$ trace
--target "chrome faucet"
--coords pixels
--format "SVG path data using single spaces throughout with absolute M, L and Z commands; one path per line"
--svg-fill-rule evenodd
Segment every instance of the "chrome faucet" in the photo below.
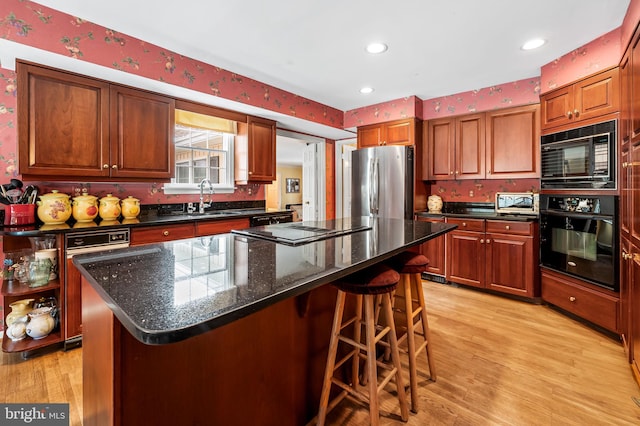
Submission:
M 208 183 L 209 187 L 209 192 L 210 196 L 214 194 L 214 189 L 212 184 L 210 180 L 205 178 L 200 182 L 199 186 L 200 190 L 199 209 L 199 213 L 202 214 L 205 212 L 205 208 L 207 208 L 211 207 L 212 202 L 211 197 L 208 203 L 204 203 L 204 187 L 205 183 Z

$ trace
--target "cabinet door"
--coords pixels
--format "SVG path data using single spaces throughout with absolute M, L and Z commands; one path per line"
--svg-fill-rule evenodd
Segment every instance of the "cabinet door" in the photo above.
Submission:
M 19 62 L 17 62 L 18 88 L 19 170 L 24 178 L 32 177 L 41 179 L 46 176 L 57 177 L 102 177 L 109 176 L 109 170 L 102 167 L 104 161 L 108 161 L 109 119 L 109 83 Z
M 261 181 L 270 183 L 276 179 L 276 164 L 275 151 L 276 137 L 275 122 L 253 117 L 248 117 L 249 137 L 249 153 L 248 157 L 249 161 L 249 170 L 248 172 L 250 181 Z
M 619 111 L 620 103 L 619 69 L 617 67 L 610 70 L 594 76 L 582 80 L 574 85 L 574 106 L 573 115 L 574 120 L 584 120 Z
M 406 120 L 403 120 L 386 123 L 384 126 L 385 129 L 383 143 L 385 145 L 412 145 L 415 141 L 415 134 L 416 124 L 414 119 L 410 119 Z
M 200 221 L 195 223 L 195 236 L 204 236 L 220 234 L 229 232 L 233 229 L 243 229 L 249 227 L 249 218 L 239 218 L 237 219 L 206 221 Z
M 573 101 L 573 86 L 568 86 L 546 93 L 540 97 L 541 107 L 541 128 L 545 129 L 569 123 L 572 121 L 573 116 L 572 112 L 574 108 Z
M 631 58 L 630 49 L 628 49 L 621 60 L 619 67 L 620 71 L 620 113 L 618 130 L 619 128 L 619 139 L 623 147 L 630 141 L 631 133 L 631 124 L 630 120 L 631 116 L 631 93 L 632 89 L 631 66 Z
M 474 114 L 461 117 L 456 119 L 455 148 L 455 168 L 454 175 L 456 179 L 485 179 L 485 114 Z
M 631 140 L 634 141 L 640 138 L 640 37 L 636 37 L 632 43 L 631 52 L 631 81 L 630 85 L 631 89 L 631 109 L 630 124 Z
M 486 141 L 487 147 L 486 154 L 487 164 L 486 177 L 490 179 L 527 178 L 540 178 L 539 162 L 540 142 L 539 119 L 539 105 L 531 105 L 531 106 L 512 108 L 487 113 L 486 120 Z
M 631 298 L 632 296 L 632 266 L 633 256 L 631 250 L 631 245 L 628 239 L 623 237 L 620 241 L 620 321 L 620 331 L 624 347 L 628 356 L 629 362 L 633 362 L 633 356 L 631 346 L 631 341 L 632 337 L 630 331 L 631 327 L 630 322 L 631 315 L 634 304 L 636 309 L 640 308 L 637 304 L 637 302 L 633 303 Z
M 630 212 L 629 231 L 631 238 L 633 244 L 640 247 L 640 140 L 630 145 L 630 161 L 627 166 L 630 170 L 630 183 L 631 189 L 628 200 L 630 204 L 628 211 Z
M 372 147 L 380 145 L 383 139 L 382 130 L 382 125 L 372 125 L 366 126 L 358 127 L 357 132 L 357 144 L 358 148 Z
M 420 253 L 427 257 L 429 261 L 426 272 L 437 275 L 445 276 L 445 244 L 446 236 L 442 235 L 428 241 L 420 246 Z M 440 223 L 444 222 L 444 219 L 440 219 L 418 218 L 418 220 L 436 223 Z
M 631 340 L 630 351 L 633 358 L 633 366 L 637 373 L 640 369 L 640 308 L 639 304 L 640 298 L 640 247 L 632 245 L 631 253 L 629 277 L 631 285 L 630 290 L 630 299 L 632 302 L 630 316 L 630 330 Z
M 426 162 L 423 158 L 423 170 L 427 172 L 426 177 L 427 180 L 446 180 L 453 179 L 454 166 L 455 128 L 455 120 L 451 118 L 447 119 L 431 120 L 428 122 L 426 139 L 428 144 L 428 149 L 424 151 L 427 155 Z
M 446 277 L 448 281 L 471 286 L 485 288 L 485 266 L 484 233 L 477 232 L 459 231 L 456 230 L 446 234 L 447 258 L 446 273 Z
M 487 234 L 485 242 L 487 261 L 487 288 L 505 293 L 513 294 L 522 296 L 533 297 L 534 281 L 534 268 L 538 267 L 537 263 L 532 262 L 534 249 L 533 244 L 533 238 L 523 236 L 500 234 Z
M 633 169 L 630 156 L 630 144 L 626 144 L 622 146 L 620 153 L 620 164 L 621 162 L 620 173 L 620 231 L 623 236 L 629 237 L 631 227 L 632 215 L 632 197 L 633 193 L 631 188 L 632 178 L 631 173 Z
M 111 149 L 109 162 L 102 165 L 111 169 L 111 177 L 124 177 L 168 180 L 173 176 L 174 166 L 174 149 L 175 103 L 174 99 L 138 90 L 112 85 L 111 90 Z

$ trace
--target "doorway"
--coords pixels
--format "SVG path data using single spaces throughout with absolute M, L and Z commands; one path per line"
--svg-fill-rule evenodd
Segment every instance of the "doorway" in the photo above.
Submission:
M 294 220 L 325 220 L 325 210 L 326 200 L 325 139 L 280 129 L 277 129 L 276 140 L 276 154 L 277 180 L 265 187 L 265 196 L 267 209 L 274 210 L 294 210 Z

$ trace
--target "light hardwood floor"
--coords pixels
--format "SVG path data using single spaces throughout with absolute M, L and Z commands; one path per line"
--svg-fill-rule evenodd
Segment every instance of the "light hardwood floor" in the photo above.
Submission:
M 545 306 L 529 304 L 479 292 L 425 281 L 424 284 L 438 378 L 437 382 L 430 382 L 425 374 L 426 360 L 421 361 L 420 412 L 410 415 L 408 425 L 640 425 L 640 409 L 631 398 L 640 396 L 640 390 L 634 381 L 621 344 Z M 66 352 L 60 351 L 24 361 L 16 354 L 3 354 L 0 366 L 0 400 L 4 402 L 70 402 L 71 425 L 80 425 L 82 416 L 81 348 Z M 366 409 L 345 400 L 330 413 L 329 420 L 336 425 L 360 425 L 369 423 Z M 381 425 L 401 425 L 393 395 L 383 396 Z

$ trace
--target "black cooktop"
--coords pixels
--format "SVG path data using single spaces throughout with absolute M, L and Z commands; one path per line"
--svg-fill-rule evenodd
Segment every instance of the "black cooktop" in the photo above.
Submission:
M 360 231 L 371 229 L 368 218 L 365 217 L 361 218 L 348 218 L 325 221 L 311 221 L 287 223 L 261 226 L 238 230 L 230 231 L 235 234 L 258 238 L 294 246 L 299 245 Z

